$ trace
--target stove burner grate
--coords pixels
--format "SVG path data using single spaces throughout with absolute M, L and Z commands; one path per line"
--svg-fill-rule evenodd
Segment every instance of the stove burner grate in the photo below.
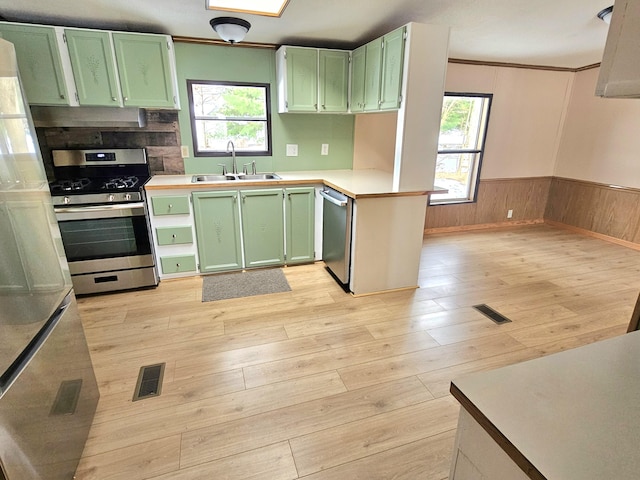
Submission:
M 77 179 L 59 180 L 54 182 L 50 185 L 50 189 L 55 192 L 78 191 L 84 190 L 91 184 L 91 180 L 87 178 L 79 178 Z
M 134 176 L 128 176 L 124 177 L 120 177 L 112 178 L 104 182 L 101 188 L 104 189 L 133 189 L 139 182 L 138 178 Z

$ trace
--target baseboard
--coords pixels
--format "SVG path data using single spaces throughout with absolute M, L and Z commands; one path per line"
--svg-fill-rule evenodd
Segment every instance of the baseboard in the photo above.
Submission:
M 559 222 L 549 220 L 545 220 L 545 223 L 549 225 L 585 235 L 629 248 L 640 251 L 640 244 L 624 240 L 578 227 L 577 227 Z
M 447 233 L 470 231 L 493 229 L 499 229 L 518 226 L 531 225 L 535 225 L 545 223 L 544 219 L 537 219 L 533 220 L 528 220 L 505 222 L 486 224 L 476 224 L 456 226 L 432 228 L 424 229 L 424 235 L 430 234 Z

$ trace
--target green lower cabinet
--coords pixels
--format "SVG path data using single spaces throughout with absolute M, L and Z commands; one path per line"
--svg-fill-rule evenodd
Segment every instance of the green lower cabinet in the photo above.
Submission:
M 196 268 L 195 255 L 176 255 L 172 256 L 164 256 L 160 257 L 161 270 L 163 274 L 172 274 L 188 272 L 195 272 Z
M 186 226 L 157 227 L 156 232 L 157 242 L 159 246 L 182 244 L 189 244 L 193 243 L 192 230 L 190 225 Z
M 284 264 L 284 219 L 282 203 L 283 189 L 263 189 L 261 190 L 245 190 L 240 192 L 242 200 L 242 223 L 245 259 L 246 268 Z
M 204 273 L 221 271 L 242 269 L 241 235 L 238 206 L 238 191 L 213 191 L 211 192 L 199 192 L 193 193 L 193 198 L 196 234 L 200 264 L 200 272 Z
M 312 187 L 285 188 L 286 245 L 286 263 L 291 264 L 311 262 L 315 260 L 314 244 L 315 230 L 315 189 Z

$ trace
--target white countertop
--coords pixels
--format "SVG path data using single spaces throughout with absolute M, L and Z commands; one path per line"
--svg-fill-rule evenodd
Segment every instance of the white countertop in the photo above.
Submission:
M 313 171 L 277 172 L 281 180 L 213 182 L 192 183 L 192 175 L 155 175 L 144 187 L 148 189 L 188 188 L 195 189 L 208 188 L 256 186 L 277 185 L 322 184 L 332 187 L 353 198 L 364 197 L 424 195 L 435 192 L 435 190 L 423 189 L 407 191 L 398 191 L 393 188 L 393 174 L 378 170 L 317 170 Z
M 640 331 L 575 349 L 491 371 L 474 374 L 452 381 L 452 393 L 478 421 L 477 413 L 484 417 L 548 480 L 635 480 L 640 478 Z

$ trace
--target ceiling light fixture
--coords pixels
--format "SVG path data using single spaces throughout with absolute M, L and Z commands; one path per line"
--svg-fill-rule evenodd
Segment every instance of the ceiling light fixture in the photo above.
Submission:
M 610 24 L 613 10 L 613 6 L 610 6 L 600 11 L 597 15 L 597 17 L 604 21 L 605 23 Z
M 242 41 L 252 25 L 247 21 L 239 18 L 231 17 L 218 17 L 211 20 L 210 24 L 214 31 L 225 41 L 234 44 Z

